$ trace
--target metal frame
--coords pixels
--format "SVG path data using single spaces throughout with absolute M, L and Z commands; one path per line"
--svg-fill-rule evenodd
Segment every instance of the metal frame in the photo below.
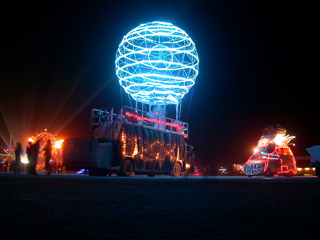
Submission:
M 169 132 L 175 134 L 182 135 L 186 138 L 188 138 L 188 123 L 169 118 L 149 112 L 142 111 L 137 109 L 123 106 L 118 114 L 113 114 L 113 108 L 108 108 L 92 109 L 91 124 L 93 137 L 103 137 L 115 140 L 119 139 L 118 138 L 121 127 L 124 123 L 134 125 L 141 126 L 144 128 L 152 129 L 165 132 Z

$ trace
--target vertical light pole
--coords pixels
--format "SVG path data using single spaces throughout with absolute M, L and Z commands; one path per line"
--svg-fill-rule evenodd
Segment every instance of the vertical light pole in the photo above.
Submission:
M 12 134 L 10 134 L 9 150 L 9 154 L 7 166 L 7 172 L 9 172 L 10 168 L 9 170 L 10 161 L 11 163 L 12 149 L 12 143 L 11 145 L 12 141 Z

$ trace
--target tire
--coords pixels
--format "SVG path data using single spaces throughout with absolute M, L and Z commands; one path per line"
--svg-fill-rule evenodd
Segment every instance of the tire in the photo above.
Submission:
M 154 177 L 156 175 L 152 174 L 148 174 L 148 177 Z
M 315 170 L 316 175 L 320 178 L 320 167 L 316 167 Z
M 130 159 L 125 159 L 122 164 L 121 172 L 121 176 L 123 176 L 128 177 L 132 175 L 133 173 L 134 168 L 133 163 Z
M 171 173 L 172 176 L 175 177 L 179 177 L 181 174 L 181 168 L 180 164 L 176 162 L 173 167 Z

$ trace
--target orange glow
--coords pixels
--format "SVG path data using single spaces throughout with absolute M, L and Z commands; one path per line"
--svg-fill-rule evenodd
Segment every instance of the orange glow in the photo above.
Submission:
M 28 140 L 28 142 L 34 142 L 33 138 L 30 137 Z
M 62 140 L 59 140 L 54 143 L 54 147 L 57 149 L 61 149 L 62 145 L 62 144 L 64 141 L 64 139 L 60 139 Z
M 134 141 L 135 139 L 134 153 L 134 155 L 138 155 L 138 149 L 137 138 L 135 135 Z
M 126 152 L 126 136 L 124 131 L 122 131 L 121 138 L 123 144 L 122 148 L 123 146 L 123 153 L 125 156 Z

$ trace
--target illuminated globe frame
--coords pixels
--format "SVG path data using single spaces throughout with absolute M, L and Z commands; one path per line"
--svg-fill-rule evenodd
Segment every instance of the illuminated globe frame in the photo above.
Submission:
M 115 63 L 116 67 L 116 73 L 119 79 L 120 84 L 136 101 L 148 104 L 160 105 L 169 104 L 177 104 L 190 89 L 194 84 L 199 71 L 199 60 L 196 48 L 194 43 L 186 32 L 175 26 L 170 23 L 160 22 L 151 22 L 141 25 L 129 32 L 122 40 L 117 51 Z

